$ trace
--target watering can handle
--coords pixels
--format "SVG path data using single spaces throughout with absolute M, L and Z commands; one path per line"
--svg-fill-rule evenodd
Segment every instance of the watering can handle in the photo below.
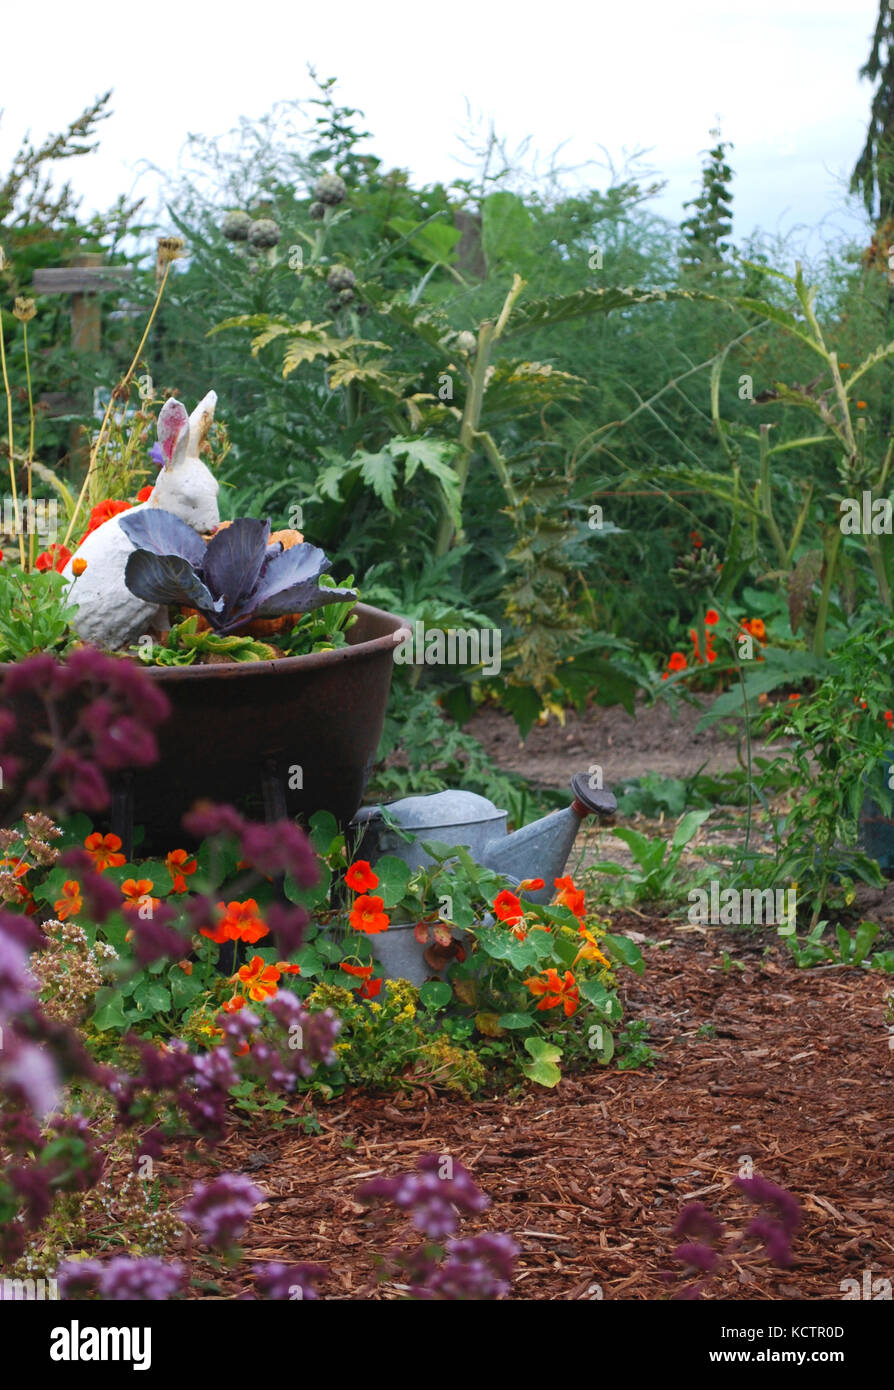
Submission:
M 577 773 L 572 776 L 570 784 L 575 798 L 571 808 L 582 819 L 591 814 L 595 814 L 601 818 L 611 818 L 617 810 L 617 802 L 615 797 L 610 791 L 592 788 L 588 773 Z

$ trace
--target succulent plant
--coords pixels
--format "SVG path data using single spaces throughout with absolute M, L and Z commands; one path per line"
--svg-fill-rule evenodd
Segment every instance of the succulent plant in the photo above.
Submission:
M 326 205 L 320 201 L 315 201 L 310 204 L 309 213 L 311 219 L 320 221 L 324 219 L 326 210 Z
M 277 223 L 271 218 L 260 218 L 252 223 L 248 235 L 248 241 L 250 245 L 258 249 L 269 249 L 275 247 L 281 238 L 281 230 Z
M 221 226 L 221 232 L 226 239 L 233 241 L 245 241 L 248 237 L 252 222 L 252 218 L 245 211 L 233 210 L 227 213 Z
M 336 206 L 343 202 L 347 195 L 347 189 L 345 183 L 337 174 L 323 174 L 317 179 L 313 189 L 313 196 L 320 203 L 331 206 Z
M 353 272 L 348 267 L 341 265 L 334 265 L 329 271 L 326 283 L 329 289 L 335 292 L 352 289 L 357 281 Z
M 356 598 L 355 590 L 319 587 L 319 578 L 332 566 L 322 550 L 303 541 L 286 550 L 281 543 L 270 544 L 271 523 L 244 517 L 219 530 L 206 545 L 193 529 L 172 514 L 156 507 L 120 517 L 120 525 L 137 549 L 128 557 L 124 579 L 129 591 L 144 601 L 160 605 L 173 604 L 195 608 L 218 634 L 237 632 L 253 620 L 315 610 L 319 607 Z

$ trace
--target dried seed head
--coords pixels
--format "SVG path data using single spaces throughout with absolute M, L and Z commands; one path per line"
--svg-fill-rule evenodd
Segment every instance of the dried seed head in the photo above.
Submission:
M 179 237 L 159 237 L 158 242 L 158 263 L 164 264 L 174 261 L 182 256 L 185 245 L 184 239 Z
M 33 299 L 23 296 L 17 296 L 14 302 L 13 314 L 21 322 L 26 323 L 33 319 L 37 311 L 35 302 Z

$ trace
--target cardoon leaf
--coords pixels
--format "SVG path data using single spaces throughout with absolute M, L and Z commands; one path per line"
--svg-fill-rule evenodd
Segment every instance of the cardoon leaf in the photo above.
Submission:
M 130 591 L 146 602 L 158 604 L 176 604 L 195 607 L 211 620 L 223 607 L 223 601 L 214 597 L 187 560 L 177 555 L 155 555 L 146 550 L 136 550 L 128 559 L 125 569 L 125 584 Z
M 147 508 L 119 516 L 119 524 L 129 540 L 140 549 L 161 556 L 178 556 L 197 568 L 201 567 L 205 559 L 206 545 L 197 532 L 180 518 L 162 508 Z
M 225 599 L 227 610 L 231 613 L 248 606 L 246 601 L 254 594 L 265 561 L 270 532 L 270 520 L 263 522 L 250 518 L 241 518 L 216 533 L 207 546 L 202 567 L 202 573 L 213 593 Z

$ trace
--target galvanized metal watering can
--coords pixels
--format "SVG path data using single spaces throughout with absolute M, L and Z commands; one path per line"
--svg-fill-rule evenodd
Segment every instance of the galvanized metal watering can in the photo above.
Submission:
M 358 840 L 358 852 L 372 863 L 384 854 L 396 855 L 414 869 L 436 862 L 422 849 L 423 840 L 465 847 L 478 864 L 513 879 L 543 878 L 544 889 L 524 895 L 531 901 L 548 903 L 554 894 L 554 879 L 562 875 L 582 820 L 592 813 L 601 819 L 613 817 L 618 803 L 608 790 L 592 789 L 587 774 L 579 773 L 571 777 L 572 804 L 510 834 L 507 830 L 507 813 L 479 794 L 460 790 L 449 790 L 430 795 L 410 797 L 386 805 L 361 808 L 350 825 Z M 417 838 L 408 842 L 388 826 L 383 810 L 394 824 Z

